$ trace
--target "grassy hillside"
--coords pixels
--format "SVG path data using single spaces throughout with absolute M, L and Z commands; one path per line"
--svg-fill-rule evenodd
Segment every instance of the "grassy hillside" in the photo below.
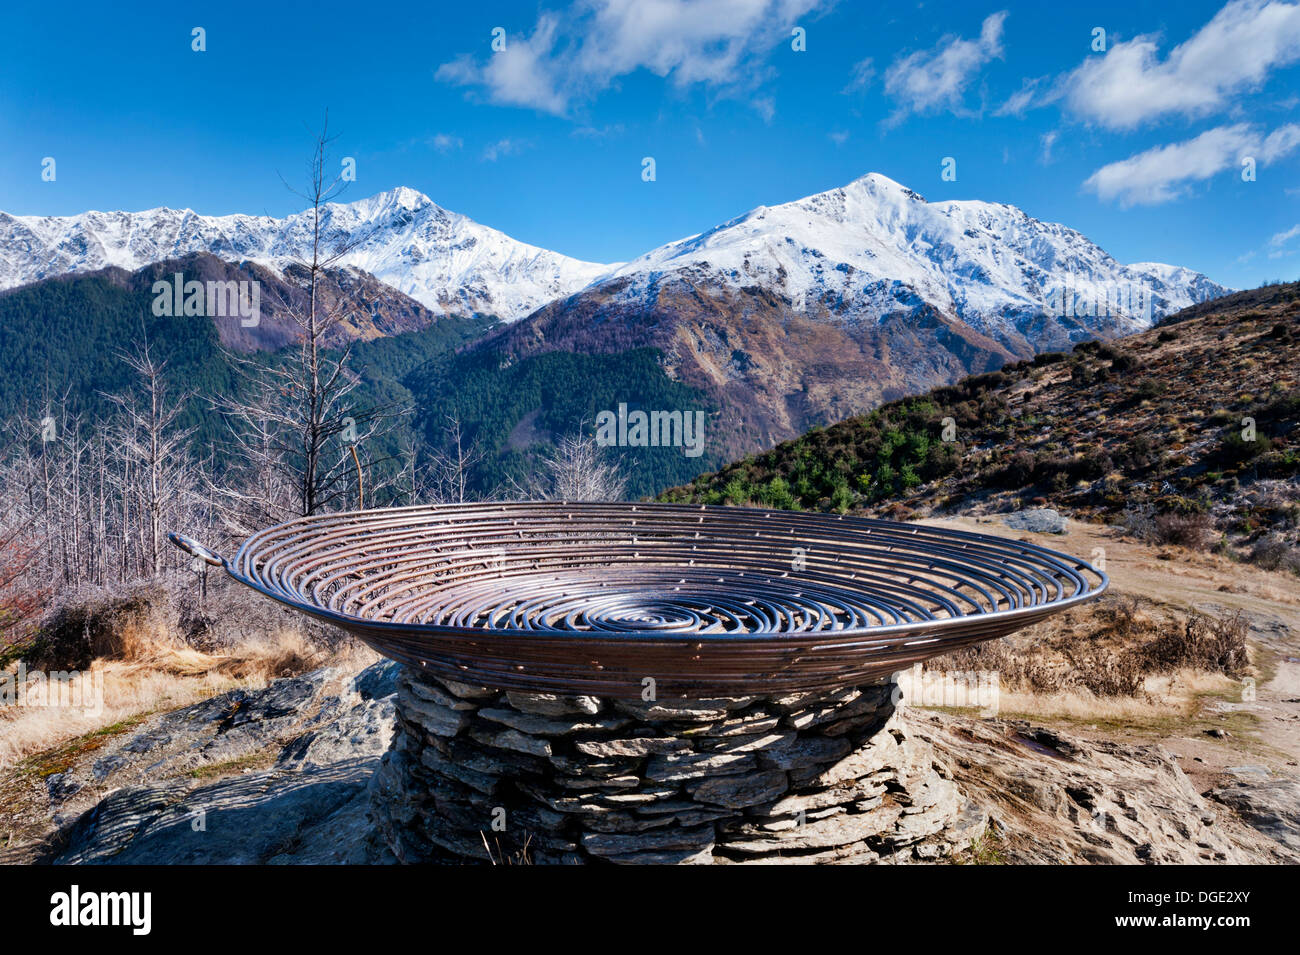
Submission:
M 1146 332 L 1109 343 L 1085 342 L 1069 353 L 1047 353 L 820 429 L 663 493 L 664 500 L 914 515 L 995 512 L 1036 504 L 1059 506 L 1080 518 L 1125 524 L 1151 537 L 1202 548 L 1215 546 L 1268 563 L 1295 561 L 1300 505 L 1300 285 L 1288 284 L 1239 293 L 1178 314 Z

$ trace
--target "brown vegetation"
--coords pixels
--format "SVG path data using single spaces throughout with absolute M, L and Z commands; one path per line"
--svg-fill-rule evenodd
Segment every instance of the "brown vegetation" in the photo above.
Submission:
M 994 513 L 1022 507 L 1052 505 L 1084 519 L 1126 526 L 1142 541 L 1200 550 L 1218 547 L 1237 558 L 1259 559 L 1269 567 L 1300 567 L 1300 314 L 1300 285 L 1291 283 L 1234 295 L 1181 312 L 1157 328 L 1112 342 L 1083 342 L 1068 353 L 1048 353 L 887 405 L 747 458 L 661 495 L 665 500 L 872 512 L 893 517 Z

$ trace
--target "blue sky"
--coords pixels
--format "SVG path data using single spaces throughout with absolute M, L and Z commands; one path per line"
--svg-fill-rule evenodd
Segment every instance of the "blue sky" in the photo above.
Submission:
M 741 214 L 847 183 L 871 170 L 883 173 L 930 197 L 1005 201 L 1080 230 L 1123 261 L 1155 260 L 1190 266 L 1234 287 L 1300 277 L 1300 3 L 1241 0 L 1214 2 L 832 4 L 813 0 L 591 0 L 577 4 L 484 2 L 469 4 L 10 4 L 0 18 L 0 209 L 16 214 L 68 215 L 89 209 L 189 207 L 203 213 L 288 213 L 299 205 L 279 180 L 301 178 L 312 130 L 329 107 L 337 157 L 355 157 L 357 174 L 347 199 L 404 185 L 517 238 L 591 261 L 618 261 Z M 956 159 L 956 182 L 941 178 L 944 157 Z M 40 178 L 45 156 L 56 159 L 55 181 Z M 642 181 L 643 158 L 655 158 L 655 182 Z M 205 30 L 206 51 L 192 50 L 194 27 Z M 794 50 L 794 27 L 804 30 L 806 50 Z M 1254 181 L 1242 180 L 1246 157 L 1254 159 Z M 504 31 L 504 50 L 492 50 L 496 29 Z

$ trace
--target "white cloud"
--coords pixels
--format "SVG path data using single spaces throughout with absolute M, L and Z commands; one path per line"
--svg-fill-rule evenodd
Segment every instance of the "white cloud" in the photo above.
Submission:
M 435 75 L 437 79 L 460 85 L 481 85 L 486 87 L 492 100 L 500 104 L 530 107 L 546 112 L 563 113 L 568 99 L 557 89 L 558 79 L 554 62 L 558 27 L 557 19 L 551 14 L 542 14 L 532 34 L 526 38 L 509 37 L 504 51 L 492 54 L 482 67 L 468 57 L 463 57 L 439 67 Z
M 683 89 L 697 83 L 724 90 L 753 89 L 762 79 L 761 57 L 777 45 L 788 42 L 795 20 L 827 4 L 827 0 L 587 0 L 562 18 L 552 13 L 543 13 L 528 36 L 507 36 L 505 48 L 482 61 L 466 55 L 439 67 L 435 76 L 441 81 L 484 89 L 490 101 L 566 116 L 574 102 L 589 98 L 621 78 L 644 68 Z
M 440 152 L 445 153 L 459 149 L 463 146 L 463 141 L 461 138 L 447 134 L 440 133 L 432 137 L 431 143 L 435 149 Z
M 1300 60 L 1300 4 L 1263 0 L 1232 0 L 1189 40 L 1175 47 L 1163 61 L 1158 56 L 1158 36 L 1146 35 L 1113 44 L 1104 55 L 1090 57 L 1064 78 L 1059 93 L 1075 113 L 1110 129 L 1132 129 L 1144 122 L 1171 114 L 1193 117 L 1215 114 L 1229 106 L 1232 94 L 1261 86 L 1271 71 Z
M 484 151 L 482 157 L 484 161 L 493 162 L 504 156 L 518 154 L 529 144 L 516 139 L 504 138 L 487 146 Z
M 623 136 L 627 128 L 621 123 L 615 123 L 596 127 L 588 125 L 579 127 L 573 130 L 571 135 L 575 137 L 602 140 L 612 137 Z
M 1042 148 L 1041 161 L 1045 164 L 1052 162 L 1052 150 L 1059 137 L 1059 131 L 1053 130 L 1044 134 L 1040 140 Z
M 1252 157 L 1258 162 L 1268 163 L 1292 152 L 1300 145 L 1300 126 L 1289 124 L 1264 137 L 1257 128 L 1244 123 L 1210 129 L 1190 140 L 1154 148 L 1105 166 L 1095 172 L 1083 184 L 1105 201 L 1118 199 L 1123 206 L 1166 202 L 1186 193 L 1191 186 L 1231 167 L 1239 168 L 1243 158 Z
M 911 113 L 932 113 L 944 109 L 961 112 L 964 92 L 981 67 L 993 59 L 1001 57 L 1003 24 L 1008 14 L 1005 10 L 986 17 L 978 39 L 965 39 L 947 35 L 933 50 L 915 52 L 894 62 L 885 73 L 885 91 L 900 103 L 890 122 L 896 123 Z
M 842 93 L 848 93 L 859 92 L 865 90 L 875 76 L 875 71 L 873 58 L 868 57 L 855 63 L 852 69 L 849 83 L 843 88 Z
M 1036 97 L 1043 78 L 1027 79 L 1023 81 L 1021 89 L 1009 97 L 1006 102 L 995 111 L 995 115 L 1002 116 L 1008 115 L 1021 117 L 1032 104 Z
M 1297 225 L 1288 230 L 1274 235 L 1270 241 L 1270 245 L 1276 248 L 1280 248 L 1291 240 L 1300 236 L 1300 224 Z
M 841 146 L 848 140 L 850 135 L 848 131 L 837 130 L 829 133 L 828 138 L 837 146 Z

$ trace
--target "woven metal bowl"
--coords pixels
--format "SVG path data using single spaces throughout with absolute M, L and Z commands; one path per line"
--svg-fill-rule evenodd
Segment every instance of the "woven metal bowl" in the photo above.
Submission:
M 868 683 L 937 654 L 1007 634 L 1102 593 L 1106 576 L 1079 559 L 1025 542 L 913 524 L 764 509 L 678 505 L 545 502 L 468 504 L 349 512 L 295 520 L 251 535 L 231 561 L 178 534 L 172 541 L 268 597 L 350 632 L 382 654 L 462 683 L 540 692 L 638 698 L 652 679 L 658 696 L 703 698 L 782 693 Z

